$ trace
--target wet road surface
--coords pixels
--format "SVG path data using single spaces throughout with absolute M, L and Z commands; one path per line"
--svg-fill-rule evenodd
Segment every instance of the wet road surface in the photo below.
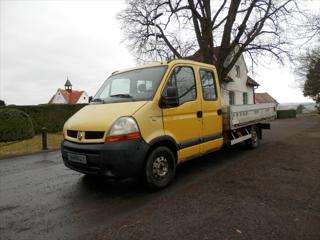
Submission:
M 119 183 L 113 183 L 104 179 L 90 178 L 68 169 L 63 165 L 59 151 L 15 158 L 0 160 L 0 239 L 175 239 L 320 239 L 320 118 L 315 116 L 286 120 L 278 120 L 273 123 L 271 132 L 266 130 L 259 149 L 248 151 L 241 146 L 226 149 L 178 166 L 175 182 L 163 191 L 150 193 L 138 181 L 127 181 Z

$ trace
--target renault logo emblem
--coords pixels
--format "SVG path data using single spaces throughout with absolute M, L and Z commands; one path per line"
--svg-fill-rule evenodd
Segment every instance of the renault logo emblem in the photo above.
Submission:
M 77 137 L 77 138 L 80 142 L 82 140 L 84 136 L 84 132 L 79 131 Z

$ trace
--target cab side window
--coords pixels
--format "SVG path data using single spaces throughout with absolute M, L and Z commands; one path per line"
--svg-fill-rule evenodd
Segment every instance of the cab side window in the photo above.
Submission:
M 179 101 L 180 105 L 186 102 L 192 101 L 196 99 L 197 96 L 196 91 L 196 84 L 193 69 L 190 67 L 186 67 L 182 66 L 180 67 L 176 67 L 172 73 L 167 83 L 167 87 L 173 86 L 177 86 Z M 166 90 L 165 88 L 164 95 L 165 97 L 166 95 Z
M 202 91 L 204 100 L 216 100 L 217 98 L 216 88 L 215 83 L 214 76 L 213 72 L 212 72 L 208 70 L 200 70 L 200 76 L 202 87 Z

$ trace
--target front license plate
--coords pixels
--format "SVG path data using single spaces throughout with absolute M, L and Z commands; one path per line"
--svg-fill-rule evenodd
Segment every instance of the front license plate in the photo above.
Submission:
M 69 161 L 78 163 L 85 164 L 87 163 L 87 160 L 85 155 L 81 155 L 70 153 L 68 153 L 68 159 Z

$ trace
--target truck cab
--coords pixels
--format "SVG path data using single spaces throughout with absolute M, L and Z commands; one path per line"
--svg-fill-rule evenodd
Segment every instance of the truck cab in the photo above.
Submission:
M 139 176 L 143 176 L 148 186 L 152 189 L 159 189 L 168 185 L 174 178 L 176 166 L 185 161 L 220 149 L 224 141 L 222 112 L 220 88 L 217 73 L 215 66 L 188 60 L 173 60 L 173 61 L 150 65 L 113 73 L 103 84 L 91 102 L 75 114 L 65 123 L 63 131 L 64 137 L 61 148 L 64 164 L 71 169 L 90 175 L 96 174 L 118 179 Z

